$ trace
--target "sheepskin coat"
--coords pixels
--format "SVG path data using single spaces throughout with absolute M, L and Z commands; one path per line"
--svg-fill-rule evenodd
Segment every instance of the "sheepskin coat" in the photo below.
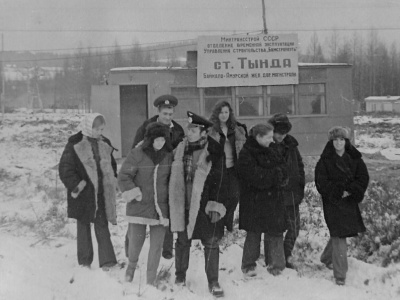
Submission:
M 205 183 L 210 172 L 212 163 L 206 160 L 208 154 L 207 145 L 201 150 L 195 150 L 201 152 L 197 161 L 192 163 L 197 165 L 193 181 L 193 186 L 190 201 L 190 207 L 188 212 L 185 210 L 186 198 L 186 188 L 184 172 L 184 165 L 183 160 L 186 141 L 186 137 L 178 146 L 175 151 L 174 160 L 172 164 L 171 177 L 169 187 L 170 208 L 171 232 L 181 232 L 187 229 L 188 238 L 202 238 L 205 236 L 212 235 L 212 232 L 207 232 L 207 229 L 215 225 L 210 222 L 209 217 L 204 213 L 209 199 L 204 197 L 207 193 L 203 194 Z M 222 222 L 217 222 L 218 226 L 223 225 Z M 193 235 L 196 230 L 197 235 Z
M 315 169 L 315 178 L 316 188 L 322 197 L 325 220 L 329 229 L 331 237 L 341 237 L 341 238 L 354 236 L 366 230 L 360 213 L 359 204 L 364 199 L 364 194 L 368 186 L 369 176 L 367 168 L 362 159 L 361 153 L 346 138 L 345 153 L 340 157 L 336 152 L 332 141 L 329 141 L 325 147 Z M 344 190 L 348 192 L 350 196 L 342 198 Z
M 288 134 L 280 144 L 274 143 L 270 146 L 274 148 L 276 147 L 283 156 L 287 164 L 287 168 L 289 177 L 288 185 L 284 187 L 283 192 L 284 201 L 286 206 L 291 206 L 300 204 L 304 197 L 305 177 L 304 165 L 300 153 L 298 149 L 298 143 L 296 139 L 292 136 Z
M 69 218 L 73 218 L 86 223 L 94 221 L 98 207 L 98 191 L 103 190 L 107 220 L 112 224 L 116 224 L 116 178 L 117 166 L 114 158 L 112 154 L 114 149 L 108 139 L 104 137 L 97 141 L 99 150 L 102 179 L 99 183 L 97 166 L 91 144 L 86 136 L 80 132 L 70 137 L 61 157 L 59 165 L 59 175 L 61 180 L 67 189 L 67 198 L 68 206 L 67 210 Z M 70 195 L 82 180 L 86 181 L 86 186 L 75 199 Z
M 175 149 L 179 143 L 183 140 L 185 134 L 183 128 L 178 123 L 173 120 L 172 121 L 173 126 L 170 129 L 170 139 L 173 149 Z M 147 120 L 137 129 L 132 148 L 136 147 L 144 138 L 146 130 L 147 125 L 151 124 L 149 123 L 157 122 L 158 118 L 158 115 L 155 116 Z
M 217 199 L 218 202 L 224 203 L 227 211 L 224 219 L 224 223 L 228 231 L 233 231 L 233 222 L 234 212 L 237 206 L 239 199 L 239 186 L 234 186 L 237 190 L 237 196 L 231 198 L 232 192 L 232 188 L 228 181 L 229 177 L 227 176 L 226 159 L 224 148 L 226 139 L 228 139 L 233 149 L 233 154 L 234 164 L 236 167 L 237 160 L 245 142 L 246 142 L 246 132 L 243 126 L 237 126 L 233 129 L 228 127 L 228 132 L 226 137 L 221 131 L 217 131 L 213 128 L 211 128 L 208 138 L 208 147 L 209 155 L 207 159 L 212 162 L 212 168 L 210 171 L 209 177 L 207 180 L 208 188 L 206 192 L 212 200 Z
M 282 192 L 282 184 L 287 180 L 286 165 L 283 157 L 279 155 L 276 149 L 269 147 L 267 148 L 260 145 L 254 137 L 249 137 L 240 154 L 237 165 L 241 186 L 241 193 L 239 209 L 239 228 L 251 232 L 262 232 L 267 233 L 272 236 L 281 236 L 286 229 L 285 218 L 285 207 Z
M 150 225 L 162 225 L 169 226 L 168 197 L 168 184 L 170 176 L 172 160 L 173 158 L 172 152 L 165 151 L 164 156 L 159 164 L 155 165 L 151 158 L 145 152 L 141 145 L 131 150 L 131 151 L 122 165 L 118 177 L 118 183 L 124 198 L 134 199 L 127 203 L 126 210 L 126 220 L 130 223 Z M 142 197 L 139 201 L 128 196 L 134 192 L 139 187 Z

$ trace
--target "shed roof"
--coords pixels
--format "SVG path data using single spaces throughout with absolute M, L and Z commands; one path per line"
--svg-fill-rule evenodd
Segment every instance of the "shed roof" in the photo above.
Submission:
M 400 100 L 400 96 L 370 96 L 364 99 L 366 101 L 396 101 Z

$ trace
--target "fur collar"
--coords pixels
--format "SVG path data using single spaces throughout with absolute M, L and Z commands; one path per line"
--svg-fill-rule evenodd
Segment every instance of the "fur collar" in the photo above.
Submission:
M 211 169 L 211 162 L 206 162 L 206 157 L 208 156 L 207 145 L 205 146 L 200 155 L 194 177 L 193 182 L 193 186 L 190 204 L 189 219 L 187 226 L 185 226 L 185 205 L 186 189 L 184 177 L 184 170 L 183 157 L 187 138 L 183 138 L 185 139 L 177 146 L 172 165 L 169 189 L 169 195 L 171 231 L 174 232 L 183 232 L 186 227 L 189 239 L 192 237 L 195 226 L 200 204 L 201 197 L 206 179 Z
M 101 140 L 98 141 L 100 160 L 100 166 L 103 176 L 103 186 L 107 219 L 111 224 L 116 224 L 116 194 L 115 190 L 116 186 L 116 180 L 111 162 L 111 155 L 113 148 L 105 142 Z M 97 202 L 98 182 L 97 167 L 93 152 L 91 147 L 92 147 L 86 136 L 82 136 L 82 140 L 74 145 L 74 149 L 79 159 L 82 163 L 89 178 L 94 187 L 96 210 L 97 212 Z
M 239 157 L 239 154 L 243 146 L 246 141 L 246 133 L 245 129 L 241 126 L 236 126 L 234 130 L 234 134 L 236 157 Z M 209 136 L 217 142 L 220 143 L 221 135 L 221 133 L 217 131 L 212 127 L 209 132 Z M 229 128 L 228 131 L 228 135 L 229 137 L 231 131 Z

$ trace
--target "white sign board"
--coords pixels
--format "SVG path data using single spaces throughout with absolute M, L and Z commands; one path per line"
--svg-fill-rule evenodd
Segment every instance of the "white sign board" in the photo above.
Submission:
M 298 84 L 298 54 L 297 50 L 298 42 L 297 34 L 267 35 L 263 34 L 259 35 L 209 36 L 202 36 L 198 38 L 198 50 L 197 83 L 198 87 L 241 86 L 276 85 L 281 85 Z

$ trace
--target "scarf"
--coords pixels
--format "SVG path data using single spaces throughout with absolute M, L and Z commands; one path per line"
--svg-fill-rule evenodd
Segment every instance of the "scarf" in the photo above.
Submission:
M 190 142 L 186 139 L 185 149 L 183 158 L 185 177 L 186 182 L 191 182 L 193 181 L 194 173 L 195 173 L 193 167 L 193 152 L 204 148 L 207 142 L 207 137 L 201 137 L 198 141 L 194 142 Z
M 97 113 L 88 113 L 90 114 L 85 114 L 79 126 L 80 130 L 81 130 L 83 135 L 90 137 L 93 137 L 92 132 L 93 123 L 96 117 L 101 116 L 102 116 L 101 114 Z

